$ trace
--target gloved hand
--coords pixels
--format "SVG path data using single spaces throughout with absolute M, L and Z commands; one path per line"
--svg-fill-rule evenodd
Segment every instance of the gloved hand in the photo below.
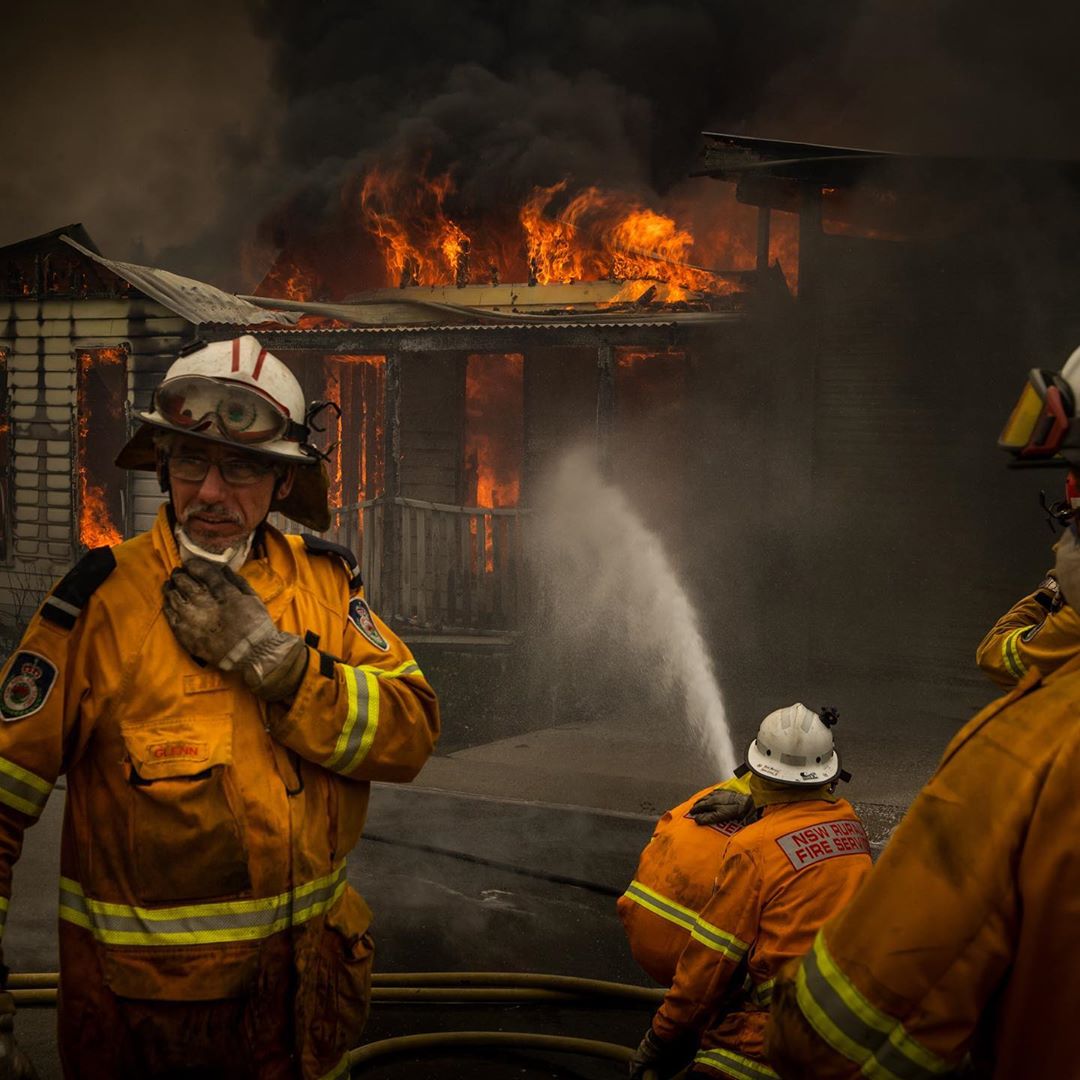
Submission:
M 660 1039 L 650 1026 L 629 1062 L 629 1080 L 642 1080 L 647 1070 L 652 1070 L 660 1078 L 673 1076 L 686 1062 L 681 1042 L 670 1042 Z
M 295 694 L 307 666 L 307 647 L 298 636 L 277 630 L 263 602 L 249 585 L 226 565 L 192 557 L 183 567 L 175 570 L 163 587 L 165 616 L 180 644 L 193 656 L 223 670 L 239 670 L 248 688 L 266 701 L 277 701 Z
M 29 1058 L 16 1042 L 13 1030 L 15 1009 L 13 998 L 9 992 L 0 992 L 0 1080 L 39 1080 L 37 1072 Z
M 1036 600 L 1049 612 L 1054 612 L 1062 606 L 1061 591 L 1053 570 L 1051 570 L 1039 584 L 1034 595 Z
M 740 820 L 752 813 L 754 808 L 751 796 L 722 788 L 719 788 L 697 800 L 690 809 L 688 813 L 698 826 L 710 826 Z
M 1053 548 L 1056 558 L 1052 573 L 1057 582 L 1065 603 L 1080 611 L 1080 544 L 1074 531 L 1070 528 L 1065 531 Z

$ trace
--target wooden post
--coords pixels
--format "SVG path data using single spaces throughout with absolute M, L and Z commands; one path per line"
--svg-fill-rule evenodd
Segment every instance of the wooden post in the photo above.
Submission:
M 611 443 L 615 418 L 615 361 L 614 348 L 610 343 L 604 342 L 599 346 L 597 355 L 598 371 L 596 430 L 597 457 L 601 475 L 608 479 L 611 475 Z
M 402 507 L 393 502 L 401 496 L 400 455 L 401 451 L 400 410 L 402 371 L 402 357 L 399 353 L 388 352 L 386 358 L 384 389 L 384 512 L 381 587 L 378 603 L 387 619 L 392 619 L 401 609 L 402 560 L 401 545 L 402 530 L 401 525 Z
M 813 302 L 815 298 L 816 285 L 815 276 L 820 272 L 820 263 L 821 241 L 823 236 L 822 225 L 822 204 L 820 187 L 805 187 L 802 192 L 799 215 L 798 291 L 801 302 Z
M 757 238 L 756 269 L 760 272 L 767 270 L 769 265 L 770 232 L 771 222 L 771 208 L 766 205 L 759 205 L 757 220 Z

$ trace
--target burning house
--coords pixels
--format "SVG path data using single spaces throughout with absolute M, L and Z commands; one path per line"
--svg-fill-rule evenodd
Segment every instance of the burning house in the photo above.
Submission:
M 718 270 L 691 263 L 692 236 L 667 216 L 592 189 L 560 201 L 563 186 L 540 190 L 518 213 L 519 244 L 482 229 L 470 235 L 442 213 L 439 185 L 427 188 L 421 205 L 402 215 L 386 178 L 375 172 L 362 188 L 361 207 L 380 258 L 376 286 L 334 299 L 325 279 L 284 251 L 253 297 L 238 297 L 164 271 L 108 260 L 77 225 L 0 250 L 8 318 L 0 349 L 9 406 L 3 448 L 3 577 L 0 610 L 12 626 L 25 619 L 48 584 L 85 550 L 147 528 L 161 498 L 152 477 L 118 475 L 111 462 L 165 367 L 184 342 L 253 333 L 293 368 L 310 400 L 330 401 L 324 436 L 334 520 L 329 536 L 360 553 L 371 602 L 402 630 L 454 637 L 503 637 L 519 628 L 524 577 L 521 570 L 532 482 L 557 450 L 586 437 L 610 469 L 621 467 L 611 452 L 624 417 L 649 413 L 649 401 L 683 398 L 696 355 L 743 322 L 754 303 L 791 301 L 781 265 L 769 262 L 768 233 L 757 235 L 756 267 Z
M 679 553 L 680 570 L 702 586 L 707 627 L 718 642 L 730 692 L 756 703 L 782 654 L 791 686 L 824 672 L 889 675 L 916 667 L 953 680 L 988 617 L 1013 591 L 978 524 L 1009 486 L 988 447 L 999 412 L 992 394 L 962 400 L 925 394 L 948 356 L 953 375 L 995 380 L 1007 400 L 1017 363 L 1004 310 L 981 323 L 957 320 L 958 305 L 988 296 L 957 287 L 985 249 L 964 249 L 938 217 L 897 197 L 907 164 L 887 155 L 706 135 L 697 179 L 666 208 L 595 188 L 539 187 L 520 205 L 455 217 L 448 178 L 408 178 L 373 168 L 345 193 L 355 211 L 348 243 L 316 233 L 295 235 L 251 295 L 239 296 L 160 270 L 110 260 L 78 225 L 0 249 L 5 326 L 0 333 L 0 614 L 12 631 L 27 618 L 51 581 L 86 549 L 147 528 L 162 497 L 152 477 L 118 474 L 111 462 L 165 368 L 183 343 L 252 333 L 295 371 L 309 399 L 334 403 L 323 415 L 335 539 L 357 551 L 371 604 L 414 644 L 484 650 L 514 642 L 532 609 L 525 563 L 538 480 L 563 450 L 584 441 Z M 967 537 L 983 600 L 954 618 L 926 621 L 921 601 L 847 618 L 855 541 L 869 519 L 884 531 L 892 575 L 908 575 L 925 601 L 949 586 L 915 541 L 931 516 L 973 498 L 977 506 L 953 534 Z M 1010 532 L 1021 551 L 1035 542 L 1019 523 Z M 967 472 L 941 469 L 942 454 Z

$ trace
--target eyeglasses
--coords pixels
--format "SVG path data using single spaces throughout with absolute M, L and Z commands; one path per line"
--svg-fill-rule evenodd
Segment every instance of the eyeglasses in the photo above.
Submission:
M 222 478 L 226 483 L 236 486 L 246 486 L 255 484 L 274 471 L 275 466 L 269 463 L 247 458 L 226 458 L 216 461 L 205 457 L 182 454 L 169 455 L 168 463 L 170 477 L 189 482 L 202 482 L 208 474 L 211 464 L 216 465 Z
M 159 387 L 155 395 L 154 404 L 160 415 L 172 426 L 193 432 L 204 432 L 211 429 L 230 441 L 245 444 L 267 442 L 286 435 L 290 428 L 290 418 L 261 394 L 238 384 L 228 385 L 208 377 L 188 376 L 172 380 Z

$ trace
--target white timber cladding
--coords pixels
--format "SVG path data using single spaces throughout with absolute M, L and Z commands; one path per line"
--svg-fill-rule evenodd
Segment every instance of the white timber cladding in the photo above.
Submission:
M 57 299 L 0 301 L 0 348 L 7 349 L 12 453 L 13 539 L 8 563 L 0 567 L 0 638 L 24 625 L 50 587 L 82 554 L 78 533 L 74 434 L 77 429 L 76 349 L 127 346 L 128 409 L 146 407 L 154 384 L 185 342 L 194 336 L 193 325 L 155 301 L 137 298 L 110 300 Z M 124 532 L 126 537 L 148 528 L 161 497 L 153 475 L 126 478 L 118 469 L 115 476 L 98 477 L 100 483 L 121 485 L 126 494 Z

